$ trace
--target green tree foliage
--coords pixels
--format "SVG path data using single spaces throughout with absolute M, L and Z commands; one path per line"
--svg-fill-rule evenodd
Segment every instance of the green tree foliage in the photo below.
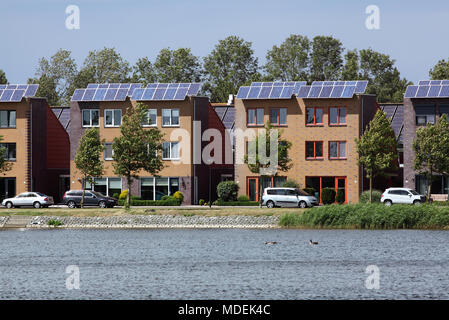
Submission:
M 28 79 L 28 84 L 40 84 L 37 93 L 36 91 L 36 96 L 43 97 L 47 98 L 47 101 L 50 106 L 55 106 L 60 105 L 61 101 L 60 96 L 57 91 L 57 84 L 55 78 L 45 75 L 41 75 L 39 79 L 34 78 Z
M 237 199 L 237 195 L 239 190 L 239 186 L 236 182 L 232 181 L 221 181 L 217 186 L 217 194 L 219 199 L 223 201 L 236 201 Z
M 0 174 L 2 174 L 6 172 L 11 170 L 12 166 L 12 163 L 7 160 L 6 159 L 6 153 L 7 149 L 4 147 L 0 146 Z M 3 141 L 3 136 L 0 135 L 0 142 Z
M 272 80 L 285 81 L 296 81 L 300 80 L 307 81 L 309 74 L 309 57 L 311 46 L 310 40 L 305 36 L 292 34 L 279 46 L 273 46 L 272 49 L 267 52 L 266 59 L 267 61 L 264 68 L 268 78 Z
M 169 48 L 165 48 L 160 51 L 154 63 L 154 67 L 158 81 L 164 83 L 168 83 L 173 82 L 177 83 L 182 82 L 200 82 L 202 73 L 199 58 L 193 55 L 189 48 L 180 48 L 176 50 L 172 50 Z
M 355 48 L 354 50 L 349 50 L 345 55 L 345 63 L 343 67 L 341 76 L 341 80 L 347 81 L 354 80 L 358 80 L 360 76 L 359 71 L 360 70 L 359 63 L 359 57 L 358 52 Z
M 258 59 L 254 56 L 254 52 L 251 46 L 251 42 L 248 42 L 236 36 L 230 36 L 223 40 L 220 40 L 211 53 L 205 57 L 203 66 L 205 73 L 205 83 L 203 89 L 210 97 L 212 102 L 220 102 L 227 101 L 229 94 L 236 94 L 239 87 L 250 81 L 258 74 Z
M 339 40 L 329 36 L 317 36 L 312 40 L 312 45 L 310 73 L 310 81 L 339 80 L 343 64 L 342 53 L 344 48 Z
M 154 69 L 154 67 L 150 60 L 146 57 L 142 57 L 144 58 L 139 58 L 133 68 L 132 82 L 137 83 L 142 83 L 144 84 L 153 83 L 157 82 L 157 78 L 156 73 Z
M 449 58 L 447 61 L 443 59 L 439 61 L 438 62 L 434 67 L 430 69 L 429 74 L 432 80 L 436 80 L 449 79 Z
M 8 82 L 8 80 L 7 80 L 5 72 L 1 69 L 0 70 L 0 84 L 7 84 Z
M 74 161 L 77 168 L 80 172 L 83 178 L 82 183 L 82 190 L 83 188 L 81 203 L 81 207 L 83 207 L 84 201 L 86 182 L 93 183 L 93 177 L 102 177 L 104 168 L 104 163 L 101 159 L 101 153 L 104 149 L 104 141 L 100 141 L 99 128 L 91 128 L 86 130 L 80 141 L 78 149 Z
M 414 169 L 427 177 L 428 186 L 427 195 L 427 199 L 428 201 L 431 193 L 431 185 L 434 174 L 449 174 L 449 123 L 446 115 L 442 115 L 438 120 L 436 124 L 434 125 L 428 123 L 425 127 L 422 127 L 417 130 L 417 135 L 416 139 L 413 143 L 413 148 L 415 152 Z
M 373 120 L 369 124 L 360 139 L 355 139 L 358 154 L 359 154 L 358 164 L 364 166 L 366 176 L 369 180 L 370 194 L 370 203 L 372 203 L 372 187 L 374 177 L 379 175 L 385 172 L 385 170 L 396 167 L 395 161 L 397 158 L 397 141 L 393 130 L 388 119 L 383 111 L 378 110 Z
M 142 169 L 152 175 L 156 175 L 159 171 L 163 169 L 163 164 L 160 152 L 162 149 L 162 134 L 157 127 L 143 128 L 141 124 L 145 118 L 147 107 L 143 104 L 139 102 L 136 108 L 132 107 L 128 108 L 127 112 L 123 117 L 122 124 L 120 128 L 121 136 L 114 138 L 113 146 L 114 156 L 114 161 L 113 165 L 115 174 L 127 178 L 128 188 L 130 188 L 132 182 L 132 178 L 138 179 L 138 174 Z M 128 192 L 125 203 L 125 207 L 129 209 L 130 203 L 130 198 L 131 192 Z

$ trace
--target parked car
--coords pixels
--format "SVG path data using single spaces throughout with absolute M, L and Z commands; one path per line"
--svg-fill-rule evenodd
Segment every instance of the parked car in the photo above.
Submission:
M 420 194 L 414 190 L 407 188 L 387 188 L 381 196 L 381 202 L 390 207 L 393 204 L 411 204 L 418 205 L 426 201 L 426 197 Z
M 94 191 L 86 190 L 84 198 L 84 206 L 99 206 L 100 208 L 113 207 L 117 205 L 117 199 L 110 197 L 104 195 L 100 193 Z M 73 208 L 80 207 L 81 203 L 82 195 L 83 190 L 71 190 L 64 193 L 63 198 L 63 203 L 67 205 L 69 208 Z
M 316 197 L 310 195 L 302 190 L 294 188 L 265 188 L 262 198 L 262 205 L 266 205 L 268 208 L 272 208 L 276 206 L 281 207 L 298 207 L 302 208 L 311 207 L 319 204 L 319 203 Z
M 2 201 L 2 205 L 8 208 L 27 206 L 32 206 L 35 208 L 47 207 L 54 204 L 53 197 L 37 192 L 25 192 L 19 194 L 14 197 L 5 199 Z

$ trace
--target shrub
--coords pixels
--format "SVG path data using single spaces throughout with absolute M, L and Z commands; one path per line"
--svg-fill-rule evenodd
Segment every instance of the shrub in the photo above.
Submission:
M 336 198 L 337 203 L 342 204 L 344 204 L 345 200 L 345 190 L 343 189 L 338 189 L 337 193 Z
M 58 220 L 53 219 L 49 220 L 47 224 L 50 226 L 55 226 L 55 227 L 63 225 L 63 222 L 62 222 Z
M 237 200 L 238 201 L 242 202 L 249 201 L 250 201 L 249 197 L 245 195 L 242 195 L 238 197 Z
M 382 192 L 378 190 L 372 190 L 372 199 L 373 203 L 377 203 L 380 202 Z M 363 192 L 362 193 L 359 200 L 360 203 L 369 203 L 369 190 Z
M 216 200 L 211 204 L 214 205 L 216 205 L 214 206 L 218 205 L 218 200 Z
M 205 201 L 204 199 L 200 199 L 199 201 L 199 205 L 201 206 L 204 205 Z
M 282 184 L 282 187 L 291 188 L 298 188 L 299 190 L 300 186 L 299 183 L 298 183 L 294 180 L 292 179 L 290 179 L 286 181 Z
M 335 190 L 332 188 L 323 188 L 321 194 L 321 199 L 323 204 L 331 204 L 335 202 L 335 198 L 336 194 Z
M 173 199 L 173 197 L 168 195 L 165 195 L 161 197 L 161 200 L 166 200 Z
M 182 204 L 184 199 L 184 198 L 183 194 L 179 191 L 176 191 L 173 195 L 173 199 L 174 197 L 177 201 L 178 199 L 179 204 Z
M 239 188 L 238 184 L 233 181 L 223 181 L 218 184 L 217 189 L 217 193 L 219 198 L 224 201 L 236 201 Z
M 180 205 L 177 199 L 171 198 L 172 199 L 162 200 L 130 200 L 130 205 L 133 206 L 178 206 Z M 125 201 L 126 200 L 119 200 L 117 205 L 123 206 Z
M 122 200 L 126 199 L 128 192 L 128 190 L 123 190 L 120 194 L 118 200 Z
M 224 201 L 220 199 L 217 200 L 217 205 L 220 206 L 258 206 L 260 202 L 256 201 Z
M 316 190 L 314 188 L 308 187 L 303 189 L 306 193 L 307 193 L 313 196 L 315 195 Z
M 141 197 L 137 196 L 132 196 L 131 195 L 130 200 L 141 200 Z
M 118 199 L 120 195 L 119 193 L 114 193 L 113 196 L 113 198 Z

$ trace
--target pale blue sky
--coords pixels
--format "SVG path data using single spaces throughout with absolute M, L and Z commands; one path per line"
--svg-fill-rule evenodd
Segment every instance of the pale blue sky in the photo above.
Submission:
M 290 34 L 302 34 L 312 38 L 317 35 L 331 35 L 341 40 L 346 49 L 361 49 L 370 47 L 377 51 L 389 54 L 394 58 L 402 75 L 414 82 L 428 78 L 428 71 L 439 59 L 449 59 L 449 0 L 418 1 L 414 0 L 347 0 L 343 1 L 327 0 L 228 0 L 216 1 L 194 0 L 187 1 L 173 0 L 125 0 L 2 0 L 0 15 L 1 45 L 0 49 L 0 69 L 4 70 L 10 83 L 25 83 L 27 78 L 34 75 L 39 58 L 52 56 L 60 47 L 71 51 L 78 64 L 82 63 L 89 50 L 114 46 L 132 65 L 139 57 L 148 56 L 152 61 L 162 47 L 190 47 L 195 55 L 206 56 L 218 41 L 229 35 L 237 35 L 251 42 L 261 65 L 265 60 L 266 51 L 275 44 L 279 44 Z M 65 9 L 70 3 L 80 7 L 80 30 L 66 30 L 65 25 Z M 372 3 L 380 8 L 380 30 L 369 30 L 365 28 L 365 8 Z

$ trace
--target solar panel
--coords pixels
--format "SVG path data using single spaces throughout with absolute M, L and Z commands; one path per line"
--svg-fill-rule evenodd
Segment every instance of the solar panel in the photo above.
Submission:
M 412 85 L 408 86 L 404 95 L 405 98 L 449 98 L 449 80 L 420 80 L 417 85 Z
M 322 86 L 312 86 L 310 91 L 309 94 L 308 98 L 318 98 L 320 93 L 322 89 Z
M 0 85 L 0 102 L 20 102 L 23 97 L 33 97 L 36 93 L 39 86 L 38 84 L 10 84 L 6 85 Z
M 415 97 L 418 89 L 418 86 L 408 86 L 405 93 L 404 97 L 407 98 L 411 98 Z
M 276 81 L 274 82 L 254 82 L 249 86 L 244 86 L 240 87 L 236 97 L 239 99 L 290 99 L 293 95 L 298 93 L 301 87 L 307 83 L 304 81 L 292 81 L 286 82 Z
M 342 93 L 341 98 L 352 98 L 355 93 L 356 86 L 354 85 L 350 85 L 352 86 L 345 86 L 345 88 Z
M 427 97 L 438 97 L 439 95 L 439 93 L 441 89 L 441 85 L 431 85 Z M 440 82 L 441 84 L 441 81 Z
M 247 98 L 250 87 L 245 86 L 241 86 L 243 87 L 240 87 L 238 92 L 237 94 L 237 98 L 240 99 L 245 99 Z
M 261 87 L 251 87 L 247 98 L 250 99 L 257 99 L 258 96 L 261 90 Z
M 22 99 L 24 95 L 25 91 L 24 89 L 15 89 L 10 99 L 11 102 L 20 102 Z
M 331 93 L 333 89 L 333 86 L 331 85 L 325 85 L 327 86 L 323 86 L 322 91 L 321 89 L 320 96 L 318 97 L 323 98 L 329 98 Z
M 302 98 L 307 98 L 309 94 L 311 87 L 312 86 L 302 86 L 299 90 L 298 95 L 297 93 L 297 97 Z
M 102 83 L 104 84 L 89 83 L 86 89 L 76 89 L 72 97 L 71 101 L 125 101 L 127 96 L 131 97 L 136 89 L 142 88 L 142 84 L 138 83 Z
M 423 86 L 419 86 L 416 96 L 417 97 L 427 97 L 428 92 L 429 92 L 430 87 L 429 85 L 425 85 Z
M 184 100 L 187 95 L 192 96 L 197 95 L 200 89 L 201 85 L 200 83 L 151 83 L 147 84 L 146 88 L 141 91 L 139 89 L 135 89 L 131 99 L 134 100 Z
M 0 101 L 6 102 L 9 101 L 14 92 L 14 90 L 12 89 L 5 89 L 3 92 L 2 97 L 1 95 Z
M 333 90 L 330 96 L 332 98 L 340 98 L 342 95 L 344 88 L 345 88 L 344 85 L 335 85 L 333 88 Z

